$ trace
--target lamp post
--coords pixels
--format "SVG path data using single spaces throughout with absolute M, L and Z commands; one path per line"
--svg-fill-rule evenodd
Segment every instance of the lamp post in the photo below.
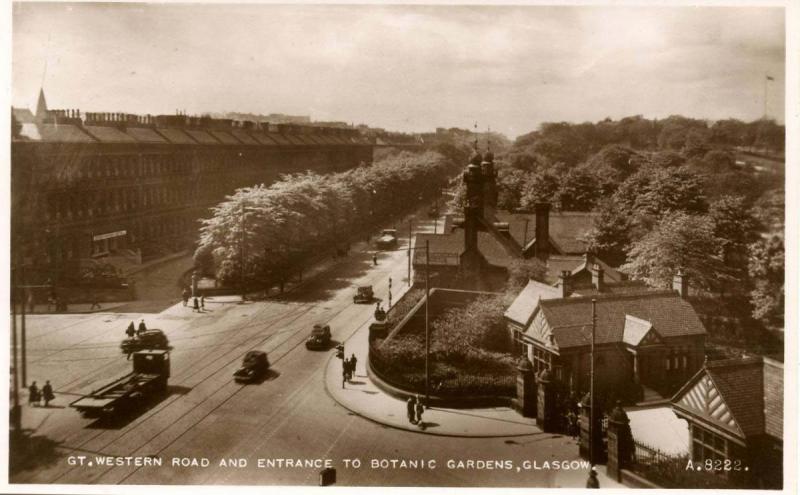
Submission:
M 430 344 L 429 319 L 429 252 L 429 240 L 426 240 L 425 250 L 426 254 L 425 273 L 425 385 L 426 405 L 429 404 L 429 395 L 430 371 L 429 366 Z
M 245 256 L 246 229 L 245 222 L 245 202 L 242 200 L 241 207 L 241 229 L 242 231 L 240 247 L 240 273 L 241 295 L 242 302 L 246 301 L 245 276 L 244 272 Z

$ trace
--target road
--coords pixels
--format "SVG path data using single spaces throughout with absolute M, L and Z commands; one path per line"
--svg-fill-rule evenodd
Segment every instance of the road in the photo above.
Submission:
M 39 466 L 11 474 L 11 483 L 108 484 L 232 484 L 317 485 L 319 467 L 258 467 L 258 459 L 329 459 L 337 469 L 338 485 L 369 486 L 552 486 L 555 471 L 516 469 L 525 460 L 575 460 L 578 450 L 570 439 L 544 433 L 527 437 L 485 439 L 441 437 L 389 428 L 352 414 L 329 397 L 324 389 L 323 368 L 333 352 L 306 351 L 303 343 L 314 323 L 329 323 L 335 341 L 343 342 L 372 317 L 374 305 L 353 305 L 354 286 L 372 284 L 377 296 L 385 299 L 390 275 L 394 282 L 394 299 L 398 299 L 397 288 L 406 279 L 406 253 L 400 251 L 380 253 L 378 266 L 373 266 L 370 252 L 352 253 L 347 259 L 279 300 L 239 303 L 232 297 L 207 301 L 207 312 L 200 314 L 178 305 L 157 314 L 34 315 L 28 322 L 29 376 L 41 384 L 48 378 L 55 385 L 59 407 L 116 376 L 128 372 L 130 364 L 117 348 L 128 322 L 144 318 L 150 328 L 163 328 L 173 345 L 169 395 L 145 411 L 111 425 L 83 418 L 71 408 L 24 408 L 25 427 L 33 429 L 40 444 L 54 447 L 38 456 Z M 266 382 L 256 385 L 236 385 L 231 378 L 246 350 L 259 349 L 269 352 L 273 373 Z M 162 466 L 97 466 L 97 456 L 152 456 L 162 461 Z M 370 468 L 371 460 L 437 460 L 436 468 Z M 447 467 L 447 461 L 511 461 L 513 469 Z M 207 457 L 209 467 L 172 467 L 173 458 L 200 461 Z M 247 467 L 219 466 L 220 459 L 246 459 Z M 344 459 L 361 459 L 360 469 L 344 467 Z M 70 465 L 71 456 L 86 456 L 84 465 Z M 432 232 L 433 224 L 420 226 Z

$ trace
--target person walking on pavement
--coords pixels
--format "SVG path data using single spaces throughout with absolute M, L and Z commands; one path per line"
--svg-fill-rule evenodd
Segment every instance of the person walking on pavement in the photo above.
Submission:
M 347 360 L 343 361 L 342 378 L 342 389 L 345 389 L 345 384 L 347 380 L 347 365 L 346 361 Z
M 35 380 L 29 387 L 29 405 L 38 405 L 40 399 L 39 390 Z
M 351 365 L 351 377 L 354 377 L 356 373 L 357 358 L 356 357 L 354 353 L 352 353 L 350 361 Z
M 589 478 L 587 479 L 586 486 L 587 489 L 599 489 L 600 487 L 596 469 L 593 465 L 590 471 Z
M 407 415 L 408 421 L 412 424 L 416 424 L 415 413 L 415 403 L 413 398 L 409 397 L 407 400 Z
M 136 333 L 136 331 L 135 326 L 133 321 L 131 321 L 125 332 L 126 334 L 129 338 L 133 338 Z
M 97 295 L 93 290 L 91 293 L 91 304 L 90 311 L 96 308 L 95 307 L 99 308 L 97 309 L 102 309 L 101 305 L 99 303 Z
M 378 265 L 377 258 L 377 254 L 373 254 L 373 258 L 372 256 L 374 266 L 376 266 Z
M 49 403 L 55 399 L 55 395 L 54 395 L 52 387 L 48 379 L 42 390 L 44 402 L 44 407 L 49 407 Z
M 193 299 L 193 312 L 200 312 L 199 298 L 195 297 Z
M 147 331 L 147 329 L 144 320 L 142 319 L 139 324 L 136 335 L 139 336 Z
M 183 290 L 182 294 L 183 306 L 187 307 L 190 296 L 189 290 L 185 287 Z
M 424 408 L 422 401 L 418 395 L 416 396 L 415 411 L 415 417 L 416 423 L 420 428 L 424 429 L 424 424 L 422 419 Z
M 200 298 L 200 307 L 203 312 L 205 309 L 205 297 L 203 293 Z

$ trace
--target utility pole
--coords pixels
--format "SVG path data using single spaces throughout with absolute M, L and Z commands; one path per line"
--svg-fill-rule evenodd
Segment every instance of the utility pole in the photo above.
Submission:
M 407 267 L 408 265 L 407 272 L 407 281 L 409 288 L 411 285 L 411 255 L 412 233 L 412 220 L 413 219 L 409 218 L 408 225 L 408 238 Z
M 430 339 L 429 328 L 429 240 L 426 240 L 426 244 L 425 249 L 426 253 L 425 264 L 425 388 L 426 404 L 429 404 L 429 370 Z
M 596 298 L 592 298 L 591 304 L 592 312 L 591 337 L 590 360 L 590 407 L 589 430 L 590 444 L 589 442 L 590 452 L 589 456 L 591 466 L 595 465 L 595 390 L 595 345 L 596 323 Z
M 246 239 L 245 212 L 245 203 L 246 202 L 242 201 L 241 206 L 241 226 L 242 232 L 240 250 L 240 273 L 241 293 L 242 302 L 244 302 L 246 298 L 244 266 L 245 262 L 245 243 Z
M 20 276 L 22 284 L 21 305 L 21 365 L 21 381 L 23 387 L 27 387 L 27 377 L 26 338 L 26 310 L 27 298 L 25 297 L 27 290 L 25 284 L 24 257 L 22 263 L 20 270 Z

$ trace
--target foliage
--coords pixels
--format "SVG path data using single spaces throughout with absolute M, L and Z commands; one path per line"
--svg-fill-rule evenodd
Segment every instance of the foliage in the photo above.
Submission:
M 536 172 L 529 175 L 522 188 L 520 195 L 520 207 L 531 212 L 534 208 L 536 203 L 545 202 L 554 202 L 559 186 L 559 180 L 557 176 L 550 172 Z
M 777 235 L 754 242 L 749 248 L 749 275 L 754 279 L 754 287 L 750 294 L 754 317 L 775 324 L 782 324 L 784 308 L 784 271 L 785 255 L 783 239 Z
M 747 269 L 747 253 L 748 245 L 757 239 L 757 223 L 743 197 L 739 196 L 724 196 L 709 204 L 709 215 L 714 224 L 714 235 L 720 240 L 724 263 L 735 272 L 735 277 L 740 281 L 744 279 Z
M 242 279 L 245 284 L 259 283 L 266 279 L 284 281 L 302 260 L 315 253 L 344 241 L 347 236 L 390 216 L 404 211 L 424 197 L 433 197 L 454 171 L 455 165 L 437 153 L 427 152 L 420 154 L 401 152 L 374 164 L 331 175 L 319 175 L 311 172 L 286 176 L 269 186 L 261 185 L 240 189 L 212 209 L 212 217 L 204 220 L 196 256 L 198 264 L 209 265 L 202 257 L 212 252 L 217 278 L 225 282 Z
M 466 306 L 447 310 L 439 317 L 435 321 L 432 326 L 433 330 L 432 349 L 435 354 L 447 361 L 454 360 L 462 360 L 469 356 L 481 355 L 484 351 L 505 352 L 509 350 L 508 336 L 503 315 L 506 309 L 505 298 L 501 296 L 482 296 Z
M 633 278 L 643 280 L 651 286 L 667 288 L 671 287 L 673 277 L 680 269 L 688 276 L 693 286 L 705 290 L 715 288 L 718 281 L 730 278 L 729 271 L 722 261 L 721 243 L 714 233 L 715 227 L 713 220 L 705 215 L 692 215 L 675 211 L 667 214 L 655 225 L 654 229 L 632 244 L 628 252 L 628 261 L 623 267 Z

